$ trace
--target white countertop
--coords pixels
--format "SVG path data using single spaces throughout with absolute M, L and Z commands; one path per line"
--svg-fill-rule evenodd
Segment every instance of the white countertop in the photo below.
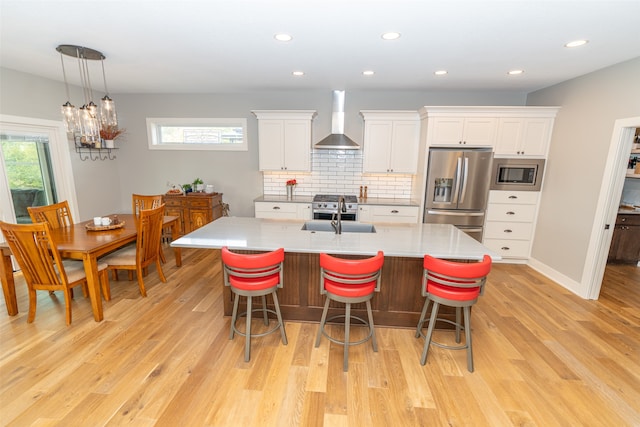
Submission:
M 426 254 L 445 259 L 461 259 L 480 260 L 486 253 L 496 260 L 501 259 L 500 255 L 491 251 L 479 242 L 453 226 L 442 224 L 375 224 L 376 233 L 344 233 L 301 231 L 304 221 L 298 220 L 282 220 L 241 217 L 222 217 L 172 242 L 171 246 L 190 248 L 203 248 L 218 249 L 224 246 L 234 249 L 268 251 L 283 247 L 285 252 L 342 254 L 349 255 L 375 255 L 380 249 L 388 256 L 421 258 Z

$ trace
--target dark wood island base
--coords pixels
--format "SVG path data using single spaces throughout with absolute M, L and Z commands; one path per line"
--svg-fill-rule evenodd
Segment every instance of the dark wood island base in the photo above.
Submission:
M 423 258 L 385 257 L 380 288 L 380 292 L 375 294 L 371 302 L 375 325 L 380 326 L 416 328 L 425 299 L 421 294 L 421 282 L 423 270 Z M 284 287 L 278 290 L 278 299 L 284 320 L 311 322 L 320 322 L 325 298 L 320 294 L 320 278 L 319 255 L 310 253 L 296 253 L 286 252 L 284 264 Z M 223 291 L 224 301 L 224 316 L 231 316 L 233 303 L 232 293 L 226 286 Z M 366 318 L 365 303 L 352 305 L 352 315 Z M 448 307 L 441 307 L 439 317 L 455 320 L 454 311 Z M 343 304 L 330 305 L 329 316 L 345 313 Z M 341 257 L 356 259 L 363 256 L 349 256 L 337 255 Z M 258 251 L 237 251 L 233 252 L 250 253 L 258 253 Z M 215 250 L 217 259 L 219 259 L 219 250 Z M 220 275 L 220 285 L 223 286 L 223 279 Z M 451 327 L 443 323 L 442 327 Z

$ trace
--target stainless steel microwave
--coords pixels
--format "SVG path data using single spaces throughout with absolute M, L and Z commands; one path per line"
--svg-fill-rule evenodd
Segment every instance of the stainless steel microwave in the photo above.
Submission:
M 491 190 L 540 191 L 545 164 L 545 159 L 519 159 L 493 158 Z

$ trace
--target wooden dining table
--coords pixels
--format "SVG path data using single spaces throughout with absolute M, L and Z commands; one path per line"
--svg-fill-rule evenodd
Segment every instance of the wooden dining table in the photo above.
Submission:
M 84 266 L 94 318 L 98 322 L 104 319 L 97 264 L 99 257 L 135 241 L 137 237 L 137 231 L 133 214 L 117 214 L 119 220 L 124 222 L 124 227 L 97 231 L 87 230 L 87 224 L 93 224 L 93 220 L 77 223 L 67 227 L 63 227 L 51 230 L 53 238 L 63 258 L 82 260 Z M 5 242 L 0 244 L 2 259 L 0 263 L 0 278 L 8 314 L 12 317 L 18 313 L 17 301 L 11 259 L 11 253 L 8 244 Z M 164 216 L 163 227 L 171 229 L 172 240 L 176 240 L 179 236 L 179 216 Z M 180 267 L 182 263 L 180 248 L 174 248 L 176 266 Z

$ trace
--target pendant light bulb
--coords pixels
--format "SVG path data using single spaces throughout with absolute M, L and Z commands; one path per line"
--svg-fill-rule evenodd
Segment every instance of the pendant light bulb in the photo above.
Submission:
M 61 106 L 61 111 L 66 132 L 68 133 L 72 133 L 76 132 L 77 128 L 77 108 L 68 101 Z

